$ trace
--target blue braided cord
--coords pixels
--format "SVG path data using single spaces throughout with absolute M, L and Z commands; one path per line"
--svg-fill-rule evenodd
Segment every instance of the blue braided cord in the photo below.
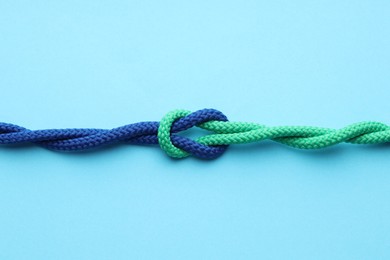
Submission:
M 159 122 L 150 121 L 131 124 L 109 130 L 103 129 L 61 129 L 31 130 L 12 124 L 0 123 L 0 144 L 8 144 L 33 143 L 52 150 L 59 151 L 83 151 L 98 148 L 107 145 L 122 142 L 134 144 L 158 144 L 157 132 L 158 133 Z M 204 145 L 182 136 L 175 134 L 179 132 L 212 120 L 223 121 L 227 121 L 226 116 L 218 110 L 212 109 L 204 109 L 192 113 L 185 117 L 179 119 L 174 122 L 171 129 L 171 141 L 177 147 L 197 157 L 204 159 L 213 159 L 223 154 L 227 148 L 227 145 L 211 146 Z

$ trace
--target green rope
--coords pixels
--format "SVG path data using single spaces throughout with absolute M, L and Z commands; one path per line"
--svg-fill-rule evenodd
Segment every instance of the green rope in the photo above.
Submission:
M 382 123 L 376 122 L 364 122 L 353 124 L 338 130 L 320 127 L 302 126 L 286 126 L 268 127 L 260 124 L 243 122 L 217 121 L 210 121 L 197 125 L 201 128 L 215 133 L 198 138 L 195 141 L 201 144 L 210 146 L 251 143 L 269 139 L 293 147 L 303 149 L 319 149 L 334 145 L 342 142 L 346 142 L 356 144 L 376 144 L 390 142 L 390 127 Z M 192 112 L 185 110 L 175 110 L 167 114 L 161 121 L 158 134 L 159 143 L 162 149 L 169 155 L 176 158 L 180 158 L 188 156 L 189 154 L 174 146 L 170 139 L 170 130 L 174 121 L 186 116 Z
M 170 130 L 172 125 L 174 121 L 178 119 L 186 116 L 190 114 L 191 112 L 192 111 L 182 110 L 177 109 L 179 110 L 175 110 L 168 113 L 161 119 L 158 131 L 158 138 L 160 146 L 169 156 L 176 158 L 181 158 L 189 156 L 188 152 L 183 151 L 172 144 L 170 137 Z

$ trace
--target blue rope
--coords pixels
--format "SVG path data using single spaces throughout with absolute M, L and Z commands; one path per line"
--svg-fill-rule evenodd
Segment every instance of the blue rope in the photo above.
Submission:
M 60 129 L 30 130 L 16 125 L 5 123 L 0 123 L 0 144 L 7 145 L 26 143 L 32 143 L 56 151 L 84 151 L 99 148 L 110 144 L 123 143 L 139 144 L 143 145 L 152 144 L 159 144 L 158 135 L 159 122 L 150 121 L 131 124 L 109 130 L 103 129 Z M 212 146 L 204 145 L 182 136 L 175 134 L 206 122 L 215 120 L 218 121 L 228 121 L 226 116 L 220 111 L 213 109 L 204 109 L 192 113 L 185 117 L 179 119 L 173 123 L 171 130 L 171 140 L 173 145 L 194 156 L 204 159 L 213 159 L 223 154 L 227 148 L 227 145 L 220 145 Z

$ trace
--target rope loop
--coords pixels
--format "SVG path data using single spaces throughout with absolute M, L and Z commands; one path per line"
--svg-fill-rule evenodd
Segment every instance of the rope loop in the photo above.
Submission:
M 158 141 L 161 148 L 163 150 L 171 157 L 178 158 L 182 158 L 186 157 L 190 154 L 189 153 L 181 149 L 174 146 L 171 140 L 171 130 L 173 122 L 174 122 L 178 119 L 182 118 L 189 115 L 191 112 L 186 110 L 182 110 L 178 109 L 179 110 L 175 110 L 168 113 L 161 119 L 160 124 L 158 130 Z
M 213 109 L 205 109 L 192 112 L 187 110 L 177 109 L 168 113 L 161 119 L 157 134 L 158 138 L 158 142 L 162 150 L 163 150 L 170 156 L 174 158 L 183 158 L 188 156 L 191 154 L 197 157 L 205 159 L 213 159 L 221 155 L 226 149 L 228 145 L 223 145 L 209 146 L 190 139 L 185 137 L 180 136 L 174 133 L 185 130 L 195 126 L 200 126 L 206 122 L 219 121 L 227 121 L 226 116 L 220 111 Z M 178 125 L 182 126 L 179 128 L 174 126 Z

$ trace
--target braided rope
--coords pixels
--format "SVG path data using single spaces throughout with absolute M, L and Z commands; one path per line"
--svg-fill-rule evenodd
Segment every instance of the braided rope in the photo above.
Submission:
M 183 110 L 174 110 L 165 115 L 160 122 L 149 121 L 131 124 L 109 130 L 105 129 L 61 129 L 31 130 L 12 124 L 0 123 L 0 144 L 7 145 L 26 143 L 33 143 L 46 148 L 57 151 L 81 151 L 93 149 L 107 145 L 117 143 L 146 144 L 158 144 L 170 157 L 181 158 L 191 155 L 205 159 L 212 159 L 222 155 L 230 144 L 238 144 L 256 142 L 268 139 L 293 147 L 303 149 L 319 149 L 345 142 L 357 144 L 377 144 L 390 142 L 390 126 L 377 122 L 364 122 L 353 124 L 338 130 L 326 128 L 305 126 L 287 126 L 269 127 L 255 123 L 237 122 L 229 122 L 224 114 L 214 109 L 205 109 L 194 112 Z M 194 140 L 177 134 L 194 126 L 207 130 L 213 133 Z

